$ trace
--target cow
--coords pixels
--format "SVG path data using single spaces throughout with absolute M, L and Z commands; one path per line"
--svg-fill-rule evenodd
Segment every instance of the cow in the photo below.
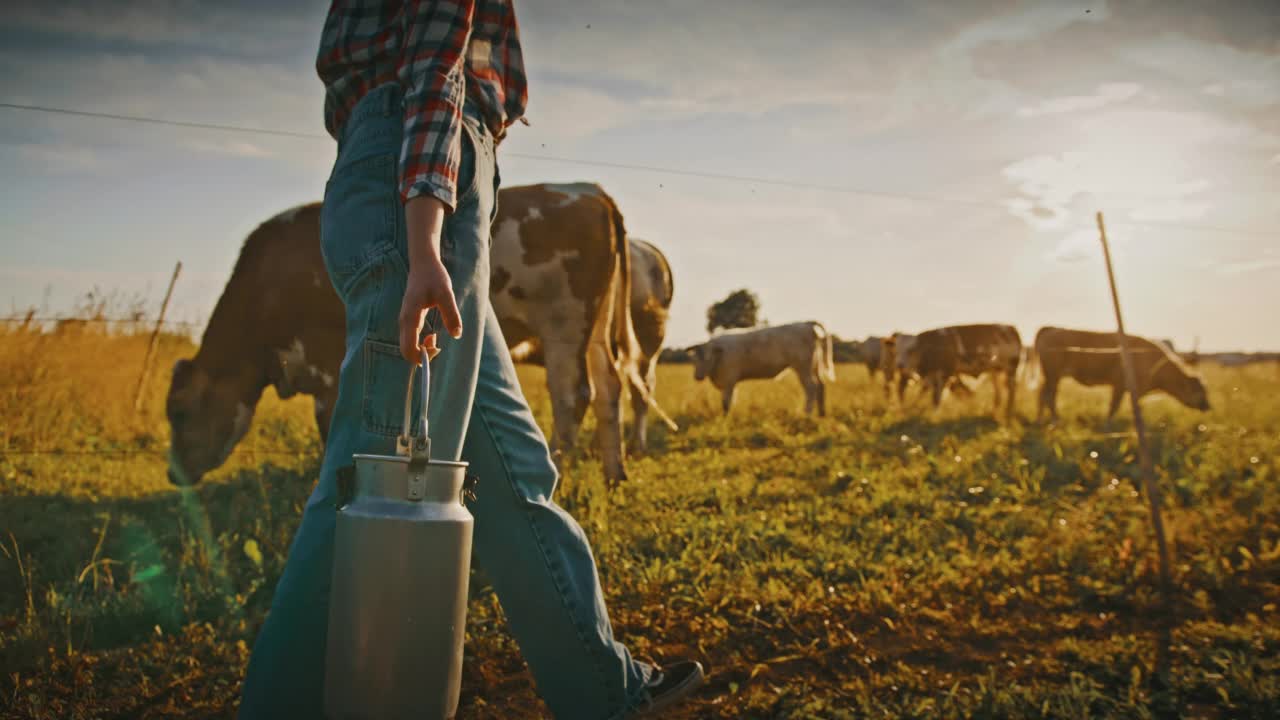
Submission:
M 637 377 L 629 375 L 633 416 L 632 433 L 629 446 L 639 453 L 647 452 L 647 416 L 650 404 L 644 393 L 651 397 L 656 397 L 656 379 L 658 359 L 665 339 L 667 322 L 674 292 L 672 271 L 666 256 L 653 244 L 644 240 L 629 238 L 631 254 L 631 315 L 638 344 L 637 367 L 647 388 L 636 388 Z
M 606 477 L 613 482 L 625 480 L 620 404 L 623 382 L 656 407 L 639 373 L 640 349 L 631 317 L 631 260 L 621 215 L 611 197 L 595 183 L 512 187 L 501 190 L 492 235 L 490 297 L 509 347 L 536 342 L 545 358 L 554 419 L 552 442 L 558 460 L 572 447 L 587 407 L 592 404 L 599 420 L 597 435 Z M 327 435 L 345 343 L 345 312 L 326 275 L 319 244 L 320 203 L 290 209 L 261 224 L 246 239 L 231 276 L 213 311 L 196 355 L 175 364 L 166 405 L 171 431 L 169 475 L 176 484 L 189 485 L 222 463 L 247 430 L 262 392 L 271 385 L 283 399 L 299 394 L 312 396 L 322 441 Z M 654 412 L 670 426 L 675 426 L 659 406 Z
M 879 362 L 879 367 L 885 378 L 885 394 L 887 399 L 891 396 L 896 385 L 896 396 L 899 404 L 902 403 L 906 387 L 912 376 L 910 369 L 906 365 L 907 355 L 916 342 L 917 335 L 895 332 L 882 340 Z
M 701 344 L 688 348 L 694 360 L 695 380 L 709 379 L 722 394 L 722 408 L 725 415 L 729 414 L 737 383 L 744 380 L 773 379 L 789 368 L 795 371 L 805 391 L 805 412 L 811 414 L 815 409 L 820 417 L 826 414 L 824 378 L 830 382 L 836 379 L 833 359 L 832 336 L 820 322 L 808 321 L 754 329 L 724 331 Z
M 650 242 L 629 236 L 628 241 L 631 257 L 631 316 L 638 344 L 635 364 L 645 387 L 636 387 L 639 381 L 635 375 L 627 375 L 634 420 L 628 447 L 640 454 L 647 450 L 647 414 L 651 403 L 647 400 L 656 393 L 656 365 L 665 339 L 666 325 L 673 296 L 672 272 L 666 256 Z M 512 353 L 517 362 L 545 365 L 546 359 L 542 346 L 537 337 L 513 344 Z
M 884 342 L 884 338 L 877 336 L 869 336 L 856 344 L 855 351 L 856 362 L 865 366 L 868 371 L 869 378 L 874 381 L 876 374 L 882 370 L 882 350 Z
M 1063 378 L 1069 377 L 1086 386 L 1108 385 L 1112 389 L 1107 419 L 1114 417 L 1127 390 L 1117 333 L 1078 330 L 1047 326 L 1037 332 L 1033 346 L 1032 363 L 1039 362 L 1040 382 L 1037 422 L 1047 413 L 1055 421 L 1058 417 L 1056 405 L 1058 386 Z M 1153 391 L 1161 391 L 1173 397 L 1187 407 L 1203 411 L 1210 409 L 1207 389 L 1202 379 L 1167 344 L 1128 334 L 1127 342 L 1137 385 L 1139 398 Z
M 1013 419 L 1016 396 L 1017 372 L 1022 353 L 1022 345 L 1019 333 L 1013 326 L 1001 324 L 973 324 L 942 327 L 919 333 L 904 353 L 904 369 L 920 377 L 931 392 L 933 408 L 939 407 L 943 390 L 947 388 L 968 393 L 968 387 L 963 385 L 963 376 L 978 378 L 985 374 L 993 376 L 995 392 L 995 414 L 1000 412 L 1002 388 L 1005 392 L 1005 419 Z

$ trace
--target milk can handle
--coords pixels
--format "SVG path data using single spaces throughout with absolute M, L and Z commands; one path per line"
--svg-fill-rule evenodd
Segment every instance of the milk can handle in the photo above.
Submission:
M 427 350 L 422 348 L 421 353 L 422 381 L 421 386 L 421 400 L 422 416 L 420 430 L 420 438 L 424 446 L 428 438 L 428 409 L 430 377 L 430 359 Z M 400 448 L 408 449 L 414 448 L 413 437 L 410 426 L 412 405 L 414 373 L 417 368 L 411 365 L 406 394 L 403 427 L 402 435 L 398 444 Z

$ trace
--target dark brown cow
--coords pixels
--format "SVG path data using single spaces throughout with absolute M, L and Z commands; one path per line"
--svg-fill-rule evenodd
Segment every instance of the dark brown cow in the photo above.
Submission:
M 515 186 L 501 191 L 493 229 L 490 296 L 509 346 L 537 344 L 545 361 L 554 419 L 552 445 L 559 452 L 571 448 L 588 405 L 594 406 L 598 421 L 598 441 L 608 479 L 624 480 L 621 398 L 624 381 L 648 403 L 653 398 L 639 372 L 643 354 L 631 317 L 630 253 L 617 207 L 597 184 Z M 319 246 L 319 203 L 289 210 L 262 224 L 246 240 L 236 267 L 213 313 L 196 356 L 175 365 L 167 406 L 171 426 L 170 477 L 180 484 L 190 484 L 221 464 L 247 429 L 263 389 L 273 384 L 282 398 L 301 393 L 314 396 L 317 422 L 324 438 L 335 400 L 345 334 L 343 309 L 326 276 Z M 660 418 L 674 426 L 659 407 Z
M 905 369 L 920 377 L 931 390 L 933 407 L 939 407 L 943 390 L 948 387 L 958 390 L 962 387 L 961 376 L 979 377 L 987 373 L 992 374 L 995 391 L 995 414 L 1000 412 L 1002 388 L 1006 393 L 1005 418 L 1013 418 L 1016 394 L 1017 370 L 1020 362 L 1022 346 L 1019 333 L 1013 326 L 1001 324 L 975 324 L 944 327 L 919 333 L 903 354 Z
M 1115 415 L 1126 392 L 1126 386 L 1117 333 L 1045 327 L 1038 331 L 1035 339 L 1032 363 L 1038 359 L 1041 375 L 1037 421 L 1047 412 L 1054 420 L 1058 418 L 1056 406 L 1058 386 L 1063 378 L 1069 377 L 1086 386 L 1108 385 L 1112 389 L 1107 419 Z M 1154 391 L 1164 391 L 1186 406 L 1203 411 L 1210 409 L 1206 387 L 1203 382 L 1168 345 L 1128 334 L 1128 344 L 1140 397 Z
M 271 385 L 283 399 L 301 393 L 315 397 L 315 416 L 323 439 L 327 433 L 345 339 L 344 310 L 324 270 L 318 239 L 320 204 L 292 208 L 262 224 L 248 236 L 229 280 L 212 313 L 196 355 L 175 364 L 166 406 L 171 429 L 169 476 L 177 485 L 196 483 L 203 474 L 221 465 L 248 429 L 260 396 Z

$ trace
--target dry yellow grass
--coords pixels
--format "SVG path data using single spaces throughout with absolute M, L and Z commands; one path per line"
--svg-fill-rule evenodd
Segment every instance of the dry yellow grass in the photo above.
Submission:
M 699 657 L 711 670 L 710 684 L 676 717 L 1144 717 L 1164 702 L 1200 718 L 1280 716 L 1280 487 L 1276 486 L 1280 433 L 1280 367 L 1234 369 L 1206 368 L 1215 410 L 1201 416 L 1162 398 L 1146 402 L 1175 542 L 1177 598 L 1174 688 L 1160 696 L 1149 688 L 1152 616 L 1157 606 L 1145 509 L 1133 486 L 1137 462 L 1125 435 L 1130 422 L 1103 423 L 1105 393 L 1065 387 L 1062 426 L 1000 425 L 988 418 L 989 383 L 969 402 L 946 401 L 941 412 L 891 407 L 861 367 L 841 366 L 826 419 L 802 417 L 800 388 L 793 378 L 745 384 L 730 418 L 719 417 L 717 393 L 683 366 L 660 367 L 658 397 L 683 430 L 653 428 L 651 456 L 631 460 L 632 483 L 610 493 L 590 453 L 571 461 L 558 495 L 592 538 L 618 634 L 641 658 Z M 314 474 L 319 448 L 309 401 L 265 395 L 250 433 L 228 462 L 195 491 L 180 495 L 165 480 L 163 398 L 172 362 L 195 348 L 183 337 L 164 337 L 142 416 L 131 408 L 145 337 L 8 333 L 0 339 L 0 714 L 15 717 L 232 717 L 241 674 Z M 470 611 L 462 717 L 535 717 L 543 712 L 488 584 L 477 575 Z M 540 369 L 520 367 L 522 381 L 540 424 L 549 428 L 550 412 Z M 1019 408 L 1028 417 L 1034 399 L 1024 391 Z

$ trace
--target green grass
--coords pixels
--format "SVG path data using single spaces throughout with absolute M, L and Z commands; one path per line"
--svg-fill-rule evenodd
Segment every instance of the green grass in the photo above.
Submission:
M 731 418 L 718 417 L 718 395 L 683 366 L 660 367 L 659 398 L 683 429 L 651 428 L 651 455 L 630 461 L 631 483 L 609 493 L 596 460 L 586 455 L 570 462 L 557 497 L 580 521 L 593 543 L 617 633 L 638 657 L 659 662 L 692 655 L 709 667 L 709 684 L 674 717 L 1148 717 L 1164 702 L 1190 717 L 1280 717 L 1280 501 L 1276 451 L 1280 443 L 1280 373 L 1275 366 L 1206 370 L 1215 410 L 1199 415 L 1161 397 L 1146 401 L 1175 558 L 1176 611 L 1171 689 L 1157 698 L 1150 685 L 1158 607 L 1154 553 L 1126 416 L 1104 423 L 1105 393 L 1067 386 L 1058 428 L 989 420 L 990 384 L 971 401 L 945 401 L 941 412 L 889 406 L 861 367 L 841 366 L 825 420 L 802 417 L 799 386 L 792 378 L 743 385 Z M 129 410 L 143 345 L 140 338 L 52 339 L 12 335 L 0 337 L 0 547 L 0 715 L 8 717 L 232 717 L 246 660 L 316 470 L 318 444 L 308 402 L 266 397 L 250 433 L 226 466 L 185 497 L 170 488 L 164 476 L 166 433 L 160 411 L 169 365 L 191 347 L 184 340 L 166 338 L 143 418 Z M 489 585 L 478 575 L 473 582 L 461 718 L 513 718 L 545 715 Z M 538 421 L 549 428 L 550 412 L 540 370 L 520 368 Z M 59 449 L 62 454 L 17 454 L 30 447 Z M 1024 418 L 1034 409 L 1026 391 L 1019 402 Z

